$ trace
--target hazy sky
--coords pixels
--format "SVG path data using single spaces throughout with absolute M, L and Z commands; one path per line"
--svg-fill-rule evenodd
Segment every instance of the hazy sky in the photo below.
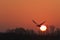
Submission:
M 60 25 L 60 0 L 0 0 L 0 31 L 3 31 L 7 29 L 12 28 L 21 27 L 19 26 L 23 27 L 22 26 L 25 28 L 32 29 L 36 29 L 36 28 L 35 24 L 32 23 L 32 19 L 36 20 L 39 24 L 41 22 L 45 20 L 46 20 L 48 21 L 44 24 L 48 25 L 52 25 L 51 24 L 59 27 Z

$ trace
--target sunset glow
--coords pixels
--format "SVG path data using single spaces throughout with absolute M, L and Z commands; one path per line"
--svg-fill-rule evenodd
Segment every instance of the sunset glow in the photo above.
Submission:
M 40 28 L 41 31 L 46 31 L 47 27 L 44 25 L 43 24 Z
M 0 31 L 4 31 L 11 28 L 22 27 L 28 29 L 34 29 L 36 31 L 39 29 L 34 26 L 36 25 L 33 25 L 31 20 L 34 19 L 39 23 L 42 21 L 46 20 L 48 21 L 44 24 L 49 25 L 53 25 L 59 27 L 60 27 L 60 0 L 1 0 L 0 3 Z M 30 27 L 29 28 L 29 26 L 30 26 Z

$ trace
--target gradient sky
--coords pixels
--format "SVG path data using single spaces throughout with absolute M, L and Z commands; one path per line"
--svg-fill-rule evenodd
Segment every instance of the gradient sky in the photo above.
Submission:
M 48 21 L 44 24 L 49 25 L 54 25 L 58 27 L 60 26 L 60 0 L 0 0 L 0 31 L 5 31 L 7 29 L 19 27 L 22 27 L 30 29 L 35 29 L 36 30 L 37 29 L 35 25 L 35 24 L 32 23 L 32 19 L 36 20 L 39 24 L 41 22 L 45 20 L 46 20 Z

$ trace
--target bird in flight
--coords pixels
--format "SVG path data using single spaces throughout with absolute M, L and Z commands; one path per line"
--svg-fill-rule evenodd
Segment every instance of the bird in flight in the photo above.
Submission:
M 37 27 L 41 27 L 41 25 L 42 25 L 47 21 L 43 21 L 42 23 L 39 24 L 35 22 L 37 21 L 33 20 L 31 21 L 36 24 Z

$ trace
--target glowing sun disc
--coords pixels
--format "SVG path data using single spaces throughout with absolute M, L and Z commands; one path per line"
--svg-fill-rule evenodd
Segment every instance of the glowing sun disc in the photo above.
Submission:
M 46 31 L 47 27 L 45 25 L 41 25 L 40 30 L 42 31 Z

